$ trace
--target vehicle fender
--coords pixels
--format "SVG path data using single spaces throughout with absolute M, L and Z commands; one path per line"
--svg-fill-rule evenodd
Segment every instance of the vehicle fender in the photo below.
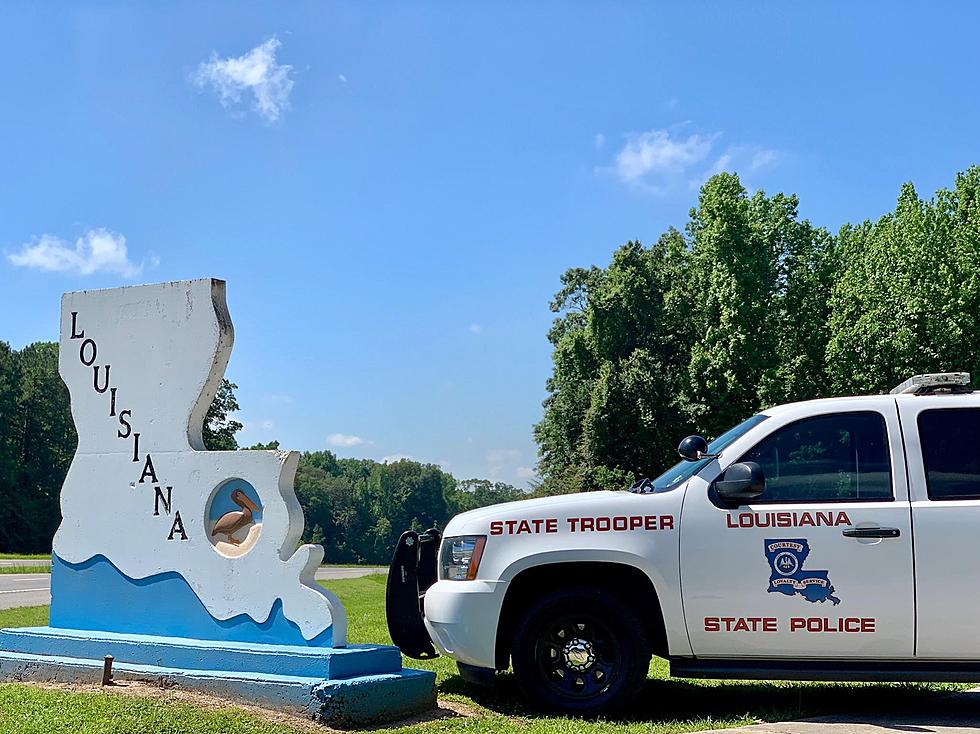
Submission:
M 664 622 L 668 649 L 671 656 L 693 655 L 685 625 L 678 580 L 676 560 L 671 564 L 668 558 L 666 571 L 651 558 L 621 549 L 594 548 L 544 550 L 519 557 L 501 571 L 500 579 L 509 583 L 522 572 L 535 567 L 582 562 L 593 563 L 606 563 L 631 567 L 643 573 L 650 581 L 658 598 Z

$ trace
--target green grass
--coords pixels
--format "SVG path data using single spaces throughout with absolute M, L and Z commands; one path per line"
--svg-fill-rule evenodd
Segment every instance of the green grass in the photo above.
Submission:
M 51 560 L 51 554 L 36 554 L 14 553 L 0 553 L 0 560 Z
M 23 607 L 12 609 L 0 610 L 0 628 L 15 627 L 38 626 L 45 626 L 48 622 L 49 606 L 36 606 L 32 607 Z
M 435 671 L 441 699 L 463 704 L 475 714 L 469 717 L 448 717 L 390 731 L 448 734 L 507 732 L 526 734 L 562 734 L 572 732 L 587 734 L 669 734 L 826 714 L 914 713 L 939 702 L 941 697 L 964 686 L 912 684 L 908 685 L 814 684 L 771 682 L 669 680 L 666 663 L 656 658 L 651 666 L 651 678 L 635 706 L 623 718 L 613 721 L 583 721 L 538 714 L 522 701 L 512 674 L 499 674 L 496 686 L 485 688 L 465 683 L 457 676 L 454 662 L 446 657 L 430 661 L 405 660 L 406 665 Z M 0 730 L 6 734 L 102 733 L 153 734 L 157 732 L 198 734 L 293 734 L 299 730 L 283 724 L 270 723 L 233 706 L 215 711 L 149 698 L 42 688 L 20 684 L 1 684 L 0 689 Z M 383 606 L 385 576 L 373 576 L 323 583 L 341 598 L 348 610 L 351 642 L 388 642 Z M 0 627 L 47 624 L 47 606 L 0 611 Z
M 33 574 L 50 573 L 52 567 L 45 565 L 17 565 L 15 566 L 0 566 L 0 574 Z

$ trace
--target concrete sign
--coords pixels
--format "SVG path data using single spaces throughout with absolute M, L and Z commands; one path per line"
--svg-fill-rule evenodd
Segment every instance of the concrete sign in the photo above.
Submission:
M 54 539 L 51 626 L 171 634 L 175 619 L 196 638 L 344 646 L 347 621 L 341 603 L 313 580 L 324 553 L 320 546 L 298 545 L 305 522 L 292 485 L 299 454 L 267 451 L 206 452 L 201 434 L 204 417 L 222 380 L 233 344 L 233 329 L 225 303 L 225 285 L 219 281 L 198 281 L 66 294 L 63 299 L 60 373 L 69 389 L 79 444 L 60 497 L 64 520 Z M 97 599 L 86 590 L 104 589 Z
M 223 281 L 206 279 L 68 294 L 62 298 L 60 372 L 69 389 L 79 444 L 61 493 L 62 523 L 54 539 L 50 627 L 0 631 L 0 675 L 75 679 L 102 667 L 104 654 L 115 654 L 116 670 L 248 699 L 282 708 L 300 709 L 327 723 L 363 723 L 418 710 L 434 703 L 434 675 L 402 668 L 397 648 L 378 646 L 347 646 L 346 614 L 340 601 L 313 580 L 324 555 L 321 546 L 299 544 L 305 521 L 293 489 L 298 453 L 266 451 L 207 451 L 201 438 L 205 415 L 221 383 L 234 340 Z

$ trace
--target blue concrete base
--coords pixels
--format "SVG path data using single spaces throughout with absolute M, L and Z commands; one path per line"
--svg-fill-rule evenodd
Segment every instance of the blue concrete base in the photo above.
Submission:
M 402 668 L 398 648 L 376 645 L 355 645 L 344 648 L 328 648 L 224 642 L 43 627 L 0 629 L 0 678 L 18 680 L 101 681 L 104 655 L 113 655 L 114 678 L 163 682 L 310 717 L 325 724 L 350 726 L 395 719 L 435 706 L 435 675 L 430 672 Z

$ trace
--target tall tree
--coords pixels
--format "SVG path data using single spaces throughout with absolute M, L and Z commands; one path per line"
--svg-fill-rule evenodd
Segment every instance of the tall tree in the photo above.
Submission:
M 68 392 L 58 373 L 58 345 L 51 343 L 34 343 L 15 354 L 5 344 L 0 365 L 7 372 L 6 379 L 0 377 L 0 410 L 4 410 L 0 452 L 7 453 L 7 458 L 0 460 L 6 467 L 0 467 L 5 518 L 0 536 L 0 550 L 27 552 L 50 551 L 52 537 L 60 522 L 59 493 L 77 444 L 77 439 L 70 413 Z M 14 383 L 17 389 L 12 402 L 10 388 Z M 14 467 L 8 463 L 13 457 Z
M 470 479 L 457 481 L 455 486 L 450 488 L 446 495 L 447 509 L 450 517 L 459 513 L 486 506 L 506 502 L 515 501 L 526 497 L 526 493 L 508 484 L 482 479 Z
M 916 373 L 961 370 L 978 373 L 980 354 L 975 346 L 980 342 L 980 168 L 974 166 L 958 176 L 953 190 L 940 190 L 932 201 L 921 200 L 910 183 L 902 187 L 894 212 L 856 226 L 843 226 L 837 239 L 841 270 L 833 285 L 831 300 L 830 339 L 827 351 L 828 370 L 833 390 L 839 393 L 882 392 Z
M 8 508 L 18 507 L 20 502 L 19 491 L 20 466 L 23 459 L 21 441 L 23 428 L 20 407 L 20 365 L 17 352 L 13 351 L 7 343 L 0 341 L 0 507 L 7 508 L 4 513 L 8 518 L 13 515 Z M 20 540 L 19 529 L 13 522 L 0 522 L 0 550 L 14 550 Z
M 828 297 L 835 268 L 833 237 L 799 218 L 796 196 L 756 194 L 749 196 L 735 174 L 719 174 L 704 184 L 683 236 L 672 228 L 648 250 L 633 241 L 615 251 L 609 267 L 567 270 L 552 307 L 559 315 L 549 334 L 554 362 L 543 418 L 536 426 L 544 493 L 625 484 L 632 477 L 658 474 L 675 460 L 674 449 L 679 438 L 693 429 L 713 437 L 765 405 L 813 397 L 826 389 L 825 355 L 828 336 Z
M 238 446 L 236 435 L 243 427 L 242 423 L 230 417 L 231 414 L 241 410 L 233 391 L 239 387 L 224 377 L 220 386 L 206 414 L 202 433 L 205 446 L 208 450 L 221 451 L 236 450 Z
M 798 219 L 798 201 L 796 197 L 778 194 L 763 203 L 763 236 L 771 241 L 776 253 L 776 281 L 770 297 L 766 330 L 773 335 L 773 362 L 762 373 L 759 384 L 759 404 L 763 407 L 827 395 L 830 387 L 826 372 L 825 357 L 829 336 L 830 293 L 837 266 L 834 240 L 825 229 L 816 228 L 807 221 Z
M 761 221 L 769 207 L 769 201 L 760 193 L 750 200 L 736 175 L 724 173 L 713 177 L 702 187 L 697 208 L 693 210 L 687 229 L 692 245 L 692 280 L 695 318 L 700 334 L 691 351 L 686 396 L 687 408 L 699 432 L 714 437 L 759 408 L 758 386 L 760 377 L 775 361 L 775 337 L 767 327 L 777 276 L 777 252 Z
M 684 280 L 688 254 L 681 234 L 671 230 L 648 249 L 633 240 L 617 249 L 608 268 L 576 269 L 566 272 L 552 309 L 560 314 L 548 335 L 553 345 L 554 372 L 549 382 L 544 417 L 534 428 L 541 452 L 541 467 L 547 478 L 543 492 L 571 491 L 627 482 L 634 476 L 659 470 L 669 450 L 664 430 L 679 423 L 678 385 L 687 357 L 686 302 L 672 291 Z

